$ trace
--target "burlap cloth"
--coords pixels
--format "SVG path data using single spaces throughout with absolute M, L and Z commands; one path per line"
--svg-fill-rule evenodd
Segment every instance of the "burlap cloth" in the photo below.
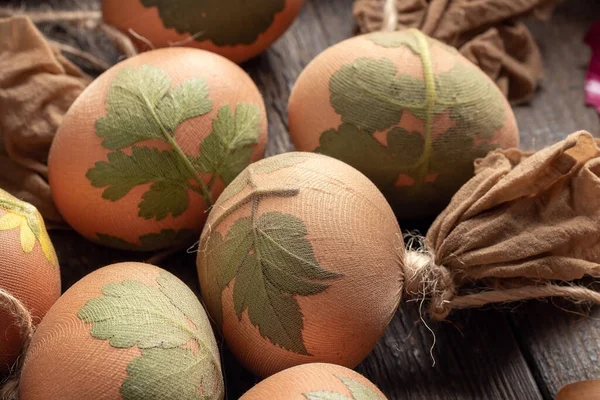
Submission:
M 535 153 L 524 153 L 517 149 L 496 150 L 475 162 L 476 175 L 459 190 L 449 205 L 432 225 L 420 252 L 408 251 L 405 261 L 405 292 L 410 298 L 420 294 L 431 299 L 430 314 L 437 319 L 444 319 L 452 309 L 482 306 L 486 304 L 546 297 L 564 297 L 577 301 L 591 301 L 600 304 L 600 293 L 587 287 L 575 285 L 570 282 L 587 276 L 600 277 L 600 149 L 597 142 L 589 133 L 581 131 L 570 135 L 563 141 Z
M 48 223 L 60 222 L 62 219 L 53 203 L 47 179 L 47 157 L 54 135 L 70 105 L 90 81 L 89 77 L 73 64 L 60 54 L 60 50 L 48 43 L 29 18 L 21 15 L 0 20 L 0 187 L 19 198 L 36 206 Z
M 418 28 L 428 35 L 456 47 L 464 56 L 477 65 L 494 81 L 512 104 L 528 101 L 532 97 L 539 82 L 543 75 L 542 61 L 539 49 L 526 26 L 516 19 L 526 16 L 531 16 L 544 20 L 549 19 L 555 6 L 560 0 L 356 0 L 354 4 L 354 15 L 361 33 L 385 30 L 399 30 L 409 28 Z

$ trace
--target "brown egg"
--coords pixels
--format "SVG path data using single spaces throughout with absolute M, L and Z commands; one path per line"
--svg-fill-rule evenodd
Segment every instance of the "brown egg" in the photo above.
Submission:
M 298 151 L 314 151 L 340 159 L 361 171 L 379 187 L 401 220 L 435 216 L 446 206 L 453 195 L 474 174 L 473 161 L 495 148 L 516 147 L 519 141 L 516 120 L 508 103 L 494 83 L 477 67 L 452 48 L 413 29 L 403 31 L 375 33 L 356 37 L 332 46 L 314 59 L 300 75 L 292 91 L 289 103 L 289 127 L 292 140 Z
M 199 2 L 180 0 L 104 0 L 102 8 L 104 21 L 131 35 L 138 48 L 143 51 L 149 49 L 148 43 L 157 48 L 179 45 L 199 48 L 220 54 L 238 63 L 254 57 L 266 49 L 286 31 L 300 11 L 305 0 L 269 0 L 258 2 L 253 2 L 234 0 L 210 0 Z
M 43 219 L 35 207 L 14 197 L 0 188 L 0 288 L 21 302 L 30 311 L 34 324 L 37 325 L 60 295 L 61 285 L 59 266 L 54 249 L 46 231 Z M 16 360 L 21 350 L 22 340 L 19 321 L 15 317 L 13 309 L 5 304 L 0 295 L 0 376 L 7 372 Z
M 257 375 L 264 377 L 296 365 L 313 362 L 328 362 L 353 368 L 365 358 L 379 340 L 396 310 L 400 299 L 403 279 L 401 260 L 404 251 L 401 233 L 393 213 L 383 196 L 367 178 L 355 169 L 335 159 L 314 153 L 287 153 L 265 159 L 251 165 L 228 186 L 211 212 L 201 237 L 197 261 L 199 277 L 204 303 L 217 326 L 221 328 L 228 346 L 242 364 Z
M 94 81 L 71 106 L 54 140 L 49 157 L 49 178 L 54 201 L 66 221 L 81 234 L 92 240 L 114 247 L 147 250 L 176 246 L 196 239 L 206 217 L 206 210 L 230 181 L 252 161 L 262 157 L 267 134 L 267 123 L 263 100 L 251 78 L 239 67 L 223 57 L 202 50 L 177 48 L 147 52 L 117 64 Z
M 239 400 L 318 400 L 322 399 L 343 400 L 387 400 L 386 396 L 370 381 L 353 370 L 333 364 L 317 363 L 310 363 L 290 368 L 276 374 L 264 380 L 243 395 Z
M 587 380 L 569 384 L 562 387 L 559 391 L 555 399 L 556 400 L 595 400 L 600 399 L 600 380 Z
M 86 276 L 65 292 L 47 314 L 35 333 L 25 359 L 20 382 L 20 400 L 139 399 L 207 399 L 223 399 L 224 391 L 218 348 L 207 317 L 195 294 L 181 281 L 173 275 L 157 267 L 140 263 L 121 263 L 102 268 Z

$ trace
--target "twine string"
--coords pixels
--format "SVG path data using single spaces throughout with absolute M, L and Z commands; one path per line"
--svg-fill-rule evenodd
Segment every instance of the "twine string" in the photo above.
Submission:
M 25 355 L 29 347 L 34 330 L 33 320 L 31 314 L 22 302 L 7 291 L 0 288 L 0 308 L 8 311 L 10 315 L 14 316 L 17 322 L 22 340 L 18 358 L 11 370 L 9 375 L 4 381 L 0 383 L 0 400 L 18 400 L 19 376 L 24 363 Z
M 582 286 L 563 286 L 549 283 L 539 286 L 527 286 L 519 288 L 512 288 L 497 290 L 484 291 L 479 293 L 460 296 L 456 297 L 449 302 L 450 306 L 457 309 L 479 307 L 487 304 L 519 301 L 531 299 L 537 299 L 551 297 L 563 297 L 569 299 L 574 302 L 591 302 L 600 304 L 600 293 Z
M 381 30 L 384 31 L 394 31 L 397 29 L 398 21 L 398 14 L 396 4 L 396 0 L 385 0 L 383 11 L 383 22 Z
M 418 239 L 420 246 L 415 250 L 407 250 L 404 262 L 404 284 L 403 293 L 408 298 L 429 299 L 429 305 L 428 312 L 432 319 L 441 320 L 446 318 L 452 310 L 480 307 L 490 304 L 505 303 L 553 297 L 562 297 L 574 302 L 589 302 L 600 304 L 600 293 L 596 291 L 580 285 L 561 285 L 547 281 L 539 285 L 483 290 L 479 292 L 460 295 L 451 271 L 445 267 L 436 264 L 434 255 L 427 248 L 424 242 L 424 238 Z
M 0 17 L 9 17 L 17 15 L 26 15 L 35 23 L 67 22 L 78 22 L 99 21 L 102 19 L 102 15 L 100 11 L 83 11 L 79 10 L 73 11 L 60 11 L 56 10 L 42 11 L 26 11 L 22 8 L 0 7 Z

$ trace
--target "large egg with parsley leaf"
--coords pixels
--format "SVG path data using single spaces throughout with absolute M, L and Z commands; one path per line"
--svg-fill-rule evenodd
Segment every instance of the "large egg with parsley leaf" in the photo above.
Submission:
M 387 400 L 386 396 L 371 382 L 360 374 L 352 370 L 338 365 L 321 363 L 310 363 L 290 368 L 280 372 L 262 381 L 243 395 L 239 400 L 354 400 Z
M 3 374 L 7 373 L 16 361 L 21 351 L 25 338 L 24 328 L 30 315 L 33 326 L 38 324 L 55 301 L 60 297 L 61 283 L 58 261 L 41 215 L 34 206 L 19 199 L 0 189 L 0 382 Z
M 507 101 L 491 79 L 454 49 L 412 28 L 406 31 L 374 33 L 356 37 L 337 44 L 317 56 L 300 75 L 292 91 L 289 103 L 289 128 L 293 143 L 299 151 L 314 151 L 340 159 L 361 171 L 379 187 L 401 219 L 433 217 L 444 208 L 454 194 L 474 173 L 473 161 L 493 149 L 518 146 L 519 138 L 515 118 Z
M 313 362 L 333 363 L 352 368 L 362 361 L 375 345 L 393 316 L 400 300 L 402 285 L 401 260 L 404 252 L 402 236 L 392 210 L 379 190 L 362 174 L 351 166 L 333 158 L 308 152 L 292 152 L 264 159 L 249 166 L 225 190 L 210 214 L 199 243 L 197 265 L 204 304 L 233 353 L 246 368 L 260 376 L 266 376 L 296 365 Z
M 154 48 L 177 46 L 195 47 L 211 51 L 224 56 L 235 62 L 241 62 L 256 56 L 268 47 L 284 33 L 298 14 L 305 0 L 255 0 L 251 1 L 227 0 L 104 0 L 102 7 L 104 21 L 129 34 L 138 48 L 143 51 Z
M 170 273 L 152 265 L 131 262 L 110 265 L 95 271 L 80 280 L 64 293 L 47 314 L 35 332 L 25 359 L 20 382 L 20 400 L 97 399 L 197 399 L 222 400 L 225 394 L 219 354 L 216 341 L 207 316 L 196 295 L 180 280 Z
M 198 239 L 208 209 L 228 183 L 251 162 L 262 157 L 267 134 L 266 114 L 262 97 L 253 81 L 240 67 L 223 57 L 203 50 L 177 48 L 147 52 L 117 64 L 94 81 L 71 106 L 55 137 L 49 156 L 49 179 L 55 203 L 64 218 L 76 231 L 92 240 L 112 247 L 139 250 L 153 250 L 187 244 Z

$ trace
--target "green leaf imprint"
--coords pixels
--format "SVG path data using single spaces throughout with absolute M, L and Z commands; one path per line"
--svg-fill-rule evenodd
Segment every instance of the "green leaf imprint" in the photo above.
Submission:
M 430 51 L 430 45 L 449 47 L 429 39 L 418 30 L 411 29 L 402 32 L 369 34 L 367 38 L 377 45 L 389 48 L 406 46 L 422 60 L 424 80 L 401 72 L 390 58 L 361 58 L 343 66 L 331 76 L 329 85 L 331 105 L 341 117 L 344 124 L 339 127 L 322 133 L 317 151 L 344 161 L 362 171 L 384 191 L 399 191 L 406 195 L 417 196 L 426 185 L 432 186 L 435 198 L 442 196 L 439 186 L 455 187 L 457 181 L 464 183 L 473 173 L 472 163 L 475 158 L 485 155 L 487 150 L 496 147 L 488 142 L 505 123 L 505 110 L 502 95 L 487 77 L 472 66 L 459 61 L 447 72 L 434 74 Z M 409 132 L 397 126 L 406 111 L 424 122 L 423 132 Z M 434 136 L 433 129 L 435 119 L 447 113 L 453 126 L 442 134 Z M 453 175 L 453 183 L 433 184 L 444 174 Z M 386 131 L 386 145 L 380 143 L 372 134 Z M 411 182 L 416 188 L 406 189 L 398 181 Z M 447 169 L 458 170 L 462 175 L 452 171 Z M 461 153 L 451 155 L 458 149 Z
M 410 167 L 423 151 L 423 138 L 417 133 L 410 134 L 402 128 L 393 128 L 388 134 L 388 148 L 371 136 L 352 124 L 343 124 L 336 130 L 332 129 L 323 133 L 320 138 L 320 146 L 314 151 L 342 160 L 356 168 L 368 177 L 379 187 L 393 186 L 396 180 L 403 163 Z M 401 143 L 395 138 L 402 137 Z
M 281 347 L 303 354 L 308 354 L 302 340 L 302 315 L 294 296 L 299 295 L 306 296 L 322 292 L 329 286 L 313 280 L 326 280 L 342 276 L 322 269 L 313 255 L 311 243 L 304 237 L 307 233 L 306 228 L 301 220 L 289 214 L 269 213 L 259 217 L 257 211 L 262 199 L 268 197 L 295 197 L 301 190 L 294 186 L 258 186 L 254 177 L 299 165 L 309 159 L 317 157 L 314 153 L 293 152 L 271 157 L 250 165 L 227 187 L 215 206 L 216 211 L 211 214 L 200 242 L 199 262 L 206 267 L 208 281 L 204 287 L 203 299 L 217 325 L 221 327 L 223 323 L 222 292 L 235 279 L 233 286 L 234 307 L 239 318 L 246 309 L 250 320 L 257 327 L 262 335 Z M 216 230 L 231 214 L 245 205 L 252 207 L 252 216 L 236 220 L 224 237 Z M 250 189 L 230 204 L 223 204 L 246 188 Z
M 303 394 L 306 399 L 311 400 L 351 400 L 353 399 L 342 394 L 336 392 L 324 391 L 314 391 L 316 392 L 305 393 Z
M 235 178 L 225 189 L 217 201 L 216 205 L 219 205 L 223 203 L 236 195 L 250 184 L 250 173 L 257 175 L 269 174 L 278 170 L 294 166 L 303 163 L 313 155 L 311 153 L 301 152 L 293 152 L 291 153 L 285 153 L 285 156 L 281 156 L 271 157 L 250 165 Z
M 121 393 L 125 399 L 147 400 L 161 400 L 166 398 L 181 399 L 222 399 L 217 391 L 209 388 L 215 384 L 211 375 L 215 372 L 207 356 L 197 356 L 189 349 L 176 347 L 169 349 L 146 349 L 142 351 L 142 356 L 132 360 L 126 370 L 131 377 L 125 380 L 121 388 Z M 205 391 L 205 387 L 211 390 Z M 155 383 L 150 386 L 149 382 Z
M 194 189 L 189 182 L 194 176 L 179 162 L 179 155 L 173 150 L 158 150 L 153 148 L 132 146 L 131 156 L 119 151 L 108 153 L 108 162 L 100 161 L 95 163 L 95 167 L 89 170 L 86 175 L 94 187 L 108 187 L 104 190 L 102 198 L 115 202 L 125 196 L 130 190 L 139 185 L 153 183 L 143 196 L 139 206 L 139 216 L 148 219 L 154 218 L 159 221 L 167 217 L 170 212 L 174 218 L 182 214 L 188 207 L 189 202 L 187 188 Z
M 144 140 L 157 139 L 170 143 L 169 137 L 173 135 L 175 128 L 182 122 L 187 119 L 206 114 L 212 109 L 212 100 L 208 99 L 208 88 L 203 78 L 198 77 L 187 80 L 181 86 L 170 89 L 171 80 L 164 71 L 157 67 L 149 65 L 143 65 L 138 68 L 130 67 L 121 69 L 112 82 L 106 100 L 108 114 L 96 120 L 96 132 L 99 137 L 104 138 L 102 144 L 106 149 L 117 150 L 125 148 Z
M 226 186 L 250 163 L 253 145 L 257 143 L 260 132 L 260 108 L 255 104 L 238 103 L 234 114 L 228 105 L 224 106 L 219 110 L 217 118 L 213 122 L 213 130 L 200 145 L 201 152 L 199 156 L 192 161 L 200 172 L 211 173 L 215 176 L 221 176 Z
M 418 118 L 426 120 L 429 114 L 431 119 L 449 110 L 453 120 L 472 130 L 469 135 L 484 138 L 491 138 L 496 130 L 504 125 L 505 113 L 501 95 L 493 84 L 482 74 L 475 74 L 472 68 L 459 62 L 450 71 L 431 77 L 431 85 L 410 75 L 398 75 L 398 70 L 391 60 L 386 58 L 378 59 L 362 58 L 344 66 L 334 73 L 330 81 L 331 103 L 336 112 L 342 116 L 343 122 L 352 124 L 369 133 L 382 131 L 398 124 L 404 110 L 409 111 Z
M 121 388 L 121 395 L 126 399 L 158 399 L 173 396 L 183 399 L 222 399 L 224 391 L 218 352 L 208 319 L 193 292 L 183 282 L 164 270 L 157 279 L 158 287 L 150 286 L 135 280 L 129 280 L 105 285 L 102 290 L 103 296 L 91 299 L 78 311 L 78 318 L 92 325 L 90 331 L 94 339 L 109 340 L 110 345 L 116 348 L 127 348 L 136 346 L 142 350 L 142 355 L 128 364 L 128 376 Z M 187 347 L 193 341 L 198 348 Z
M 185 154 L 174 139 L 175 129 L 185 120 L 207 114 L 213 108 L 213 102 L 208 98 L 209 90 L 203 78 L 188 79 L 175 87 L 171 87 L 171 79 L 158 67 L 143 65 L 138 68 L 122 68 L 112 82 L 106 101 L 108 114 L 96 120 L 96 135 L 103 138 L 102 146 L 113 151 L 107 155 L 107 161 L 98 161 L 85 175 L 94 187 L 104 188 L 102 195 L 104 199 L 115 202 L 121 199 L 137 186 L 149 184 L 138 206 L 140 218 L 162 220 L 170 215 L 175 218 L 183 214 L 189 207 L 191 193 L 201 194 L 208 208 L 212 205 L 212 188 L 217 178 L 222 178 L 226 185 L 250 163 L 253 145 L 257 144 L 260 133 L 261 110 L 257 104 L 238 103 L 234 112 L 228 104 L 219 109 L 218 115 L 213 121 L 213 130 L 201 144 L 199 156 L 195 157 Z M 159 140 L 169 144 L 172 149 L 162 150 L 145 146 L 141 143 L 148 140 Z M 212 174 L 211 180 L 206 184 L 199 173 Z
M 384 400 L 378 394 L 362 384 L 349 378 L 338 376 L 337 378 L 341 380 L 348 389 L 352 396 L 348 397 L 339 393 L 327 391 L 321 391 L 306 393 L 303 394 L 307 400 Z
M 298 195 L 298 188 L 286 187 L 262 190 L 256 187 L 253 177 L 258 175 L 268 174 L 279 170 L 298 165 L 316 156 L 312 153 L 304 152 L 291 152 L 264 159 L 248 166 L 224 191 L 215 204 L 215 208 L 225 210 L 217 217 L 211 219 L 212 213 L 207 222 L 208 232 L 212 231 L 233 212 L 245 204 L 253 203 L 253 218 L 260 199 L 265 196 L 278 197 L 286 197 Z M 218 326 L 222 327 L 222 291 L 234 277 L 236 272 L 236 268 L 220 268 L 221 262 L 220 257 L 225 257 L 223 263 L 230 265 L 244 259 L 252 243 L 249 236 L 233 236 L 228 233 L 228 253 L 224 252 L 224 242 L 220 233 L 216 232 L 215 234 L 208 234 L 203 237 L 200 243 L 200 253 L 205 259 L 210 242 L 211 250 L 208 263 L 216 266 L 215 271 L 208 274 L 209 283 L 206 291 L 203 295 L 204 300 Z M 222 205 L 241 192 L 248 185 L 251 189 L 248 195 L 228 207 Z
M 218 46 L 243 44 L 248 45 L 256 41 L 259 35 L 267 30 L 272 24 L 276 14 L 284 10 L 286 4 L 285 0 L 254 0 L 250 3 L 246 0 L 223 0 L 219 1 L 207 0 L 141 0 L 142 5 L 146 7 L 157 7 L 161 19 L 166 28 L 172 28 L 181 34 L 190 33 L 198 41 L 210 40 Z
M 368 40 L 379 46 L 387 48 L 396 48 L 404 46 L 408 47 L 415 55 L 421 55 L 421 49 L 417 39 L 418 35 L 423 33 L 419 30 L 414 28 L 410 28 L 402 31 L 388 32 L 375 32 L 366 36 Z M 459 54 L 457 49 L 442 42 L 436 41 L 436 45 L 441 47 L 451 54 Z M 426 37 L 429 42 L 430 38 Z
M 151 233 L 140 236 L 139 240 L 139 244 L 129 242 L 120 238 L 106 234 L 97 233 L 97 241 L 101 244 L 106 246 L 124 250 L 146 251 L 150 251 L 165 247 L 175 243 L 184 243 L 193 239 L 191 238 L 197 238 L 198 232 L 192 229 L 184 229 L 177 231 L 170 229 L 164 229 L 159 233 Z
M 412 32 L 398 32 L 398 34 L 391 34 L 388 32 L 376 32 L 368 35 L 367 38 L 374 43 L 379 46 L 387 48 L 395 48 L 399 47 L 404 46 L 408 47 L 413 53 L 417 55 L 421 55 L 421 50 L 415 36 Z
M 302 220 L 292 215 L 275 212 L 268 212 L 257 218 L 254 216 L 238 219 L 223 238 L 218 231 L 211 235 L 210 249 L 205 253 L 209 270 L 217 272 L 215 288 L 209 295 L 215 311 L 213 315 L 219 325 L 222 325 L 221 291 L 235 278 L 233 293 L 235 311 L 240 318 L 246 309 L 250 320 L 257 327 L 262 336 L 268 338 L 271 342 L 296 353 L 309 355 L 302 339 L 303 317 L 294 296 L 308 296 L 320 293 L 328 288 L 327 284 L 316 282 L 338 278 L 342 275 L 323 270 L 314 256 L 311 243 L 306 237 L 308 233 Z

